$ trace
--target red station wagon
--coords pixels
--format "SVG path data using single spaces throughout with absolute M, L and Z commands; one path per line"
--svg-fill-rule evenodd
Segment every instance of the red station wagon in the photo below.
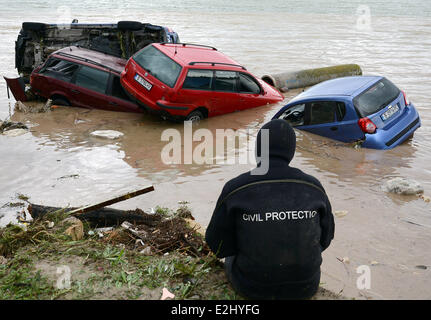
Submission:
M 45 98 L 52 99 L 54 104 L 69 105 L 81 107 L 103 109 L 112 111 L 135 112 L 141 112 L 145 111 L 130 99 L 120 84 L 120 75 L 126 64 L 126 60 L 99 52 L 79 47 L 72 46 L 64 48 L 52 53 L 45 63 L 33 71 L 30 78 L 31 90 L 36 94 Z
M 243 67 L 213 47 L 191 44 L 153 43 L 144 48 L 130 58 L 124 70 L 121 74 L 121 83 L 124 88 L 139 104 L 151 111 L 158 113 L 164 118 L 175 120 L 196 120 L 282 101 L 284 97 L 274 88 L 251 74 Z

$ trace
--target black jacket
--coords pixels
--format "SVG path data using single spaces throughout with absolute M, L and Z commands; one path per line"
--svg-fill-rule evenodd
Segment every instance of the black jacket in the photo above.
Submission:
M 334 221 L 329 200 L 320 182 L 315 178 L 289 165 L 295 151 L 296 139 L 293 129 L 283 120 L 272 120 L 261 129 L 269 129 L 269 169 L 265 175 L 253 175 L 251 171 L 243 174 L 226 183 L 218 200 L 206 233 L 206 240 L 211 249 L 220 257 L 235 256 L 233 272 L 234 277 L 251 281 L 264 287 L 300 282 L 305 283 L 319 273 L 320 278 L 321 252 L 328 247 L 334 235 Z M 259 156 L 261 130 L 258 135 L 256 149 Z

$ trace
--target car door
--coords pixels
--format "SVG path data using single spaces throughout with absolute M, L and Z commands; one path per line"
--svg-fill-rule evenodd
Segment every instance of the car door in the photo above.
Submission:
M 240 103 L 239 95 L 237 92 L 237 81 L 238 73 L 234 71 L 220 70 L 215 70 L 214 75 L 214 80 L 212 96 L 210 100 L 211 112 L 215 115 L 227 113 L 241 110 Z
M 210 114 L 211 112 L 211 106 L 210 102 L 213 97 L 213 90 L 212 90 L 214 78 L 214 71 L 207 69 L 189 69 L 187 73 L 183 83 L 181 87 L 176 94 L 172 96 L 173 100 L 178 104 L 183 104 L 186 106 L 193 105 L 194 109 L 201 106 L 208 108 Z
M 258 83 L 250 76 L 244 73 L 240 72 L 238 74 L 238 87 L 240 108 L 241 110 L 256 107 L 262 105 L 263 94 L 262 93 L 262 89 Z
M 81 65 L 75 76 L 72 84 L 71 85 L 71 101 L 74 105 L 88 108 L 109 109 L 109 97 L 106 95 L 110 73 L 105 71 L 84 65 Z
M 315 134 L 327 137 L 344 142 L 351 142 L 359 139 L 362 137 L 357 135 L 358 131 L 356 122 L 349 121 L 345 121 L 346 109 L 344 102 L 336 101 L 311 101 L 306 104 L 304 125 L 298 127 L 298 129 L 306 130 Z

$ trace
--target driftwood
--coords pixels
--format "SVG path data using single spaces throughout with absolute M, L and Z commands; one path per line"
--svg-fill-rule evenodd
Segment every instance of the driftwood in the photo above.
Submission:
M 151 214 L 147 214 L 140 209 L 132 210 L 121 210 L 109 208 L 103 208 L 90 211 L 76 216 L 80 219 L 89 222 L 92 226 L 103 227 L 121 225 L 125 221 L 137 224 L 155 225 L 158 221 L 158 217 Z M 33 219 L 39 219 L 50 213 L 62 210 L 64 210 L 64 208 L 46 206 L 34 204 L 29 204 L 28 210 Z M 76 208 L 72 208 L 74 211 Z
M 69 215 L 78 217 L 82 220 L 87 221 L 94 226 L 110 226 L 119 225 L 126 221 L 134 223 L 141 223 L 153 225 L 155 217 L 153 215 L 147 214 L 140 209 L 132 210 L 121 210 L 109 208 L 104 208 L 104 207 L 150 192 L 154 190 L 154 186 L 149 186 L 142 189 L 138 190 L 119 196 L 112 198 L 108 200 L 91 205 L 77 208 L 71 208 L 68 210 L 64 208 L 52 207 L 34 204 L 29 205 L 28 210 L 33 219 L 38 219 L 49 213 L 60 211 L 66 212 Z
M 119 202 L 130 199 L 139 195 L 141 195 L 155 190 L 153 186 L 149 186 L 139 190 L 122 195 L 96 204 L 83 207 L 74 209 L 73 210 L 68 212 L 68 214 L 73 215 L 78 215 L 102 208 L 116 203 Z

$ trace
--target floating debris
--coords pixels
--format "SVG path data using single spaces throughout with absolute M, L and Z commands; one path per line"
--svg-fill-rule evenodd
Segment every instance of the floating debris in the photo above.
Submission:
M 431 200 L 431 198 L 423 195 L 422 193 L 420 196 L 419 194 L 419 198 L 423 200 L 425 202 L 429 203 Z
M 91 131 L 90 135 L 96 137 L 101 138 L 114 140 L 119 138 L 124 135 L 123 133 L 118 131 L 112 130 L 97 130 L 92 132 Z
M 15 137 L 20 136 L 27 133 L 29 131 L 25 129 L 12 129 L 10 130 L 4 131 L 3 134 L 4 136 Z
M 51 111 L 54 108 L 53 103 L 51 99 L 48 99 L 44 105 L 43 103 L 36 101 L 32 101 L 24 103 L 18 100 L 15 104 L 15 111 L 21 112 L 24 113 L 43 113 Z
M 341 218 L 347 215 L 348 211 L 346 210 L 339 210 L 337 211 L 332 212 L 334 213 L 334 214 L 337 218 Z
M 28 132 L 28 127 L 24 124 L 20 122 L 4 121 L 0 123 L 0 134 L 11 136 L 15 136 L 23 134 Z
M 428 267 L 424 265 L 417 265 L 416 268 L 424 270 L 428 269 Z
M 423 187 L 417 182 L 416 181 L 398 177 L 388 181 L 383 185 L 383 189 L 387 192 L 404 195 L 415 195 L 421 193 L 425 192 L 424 191 Z

